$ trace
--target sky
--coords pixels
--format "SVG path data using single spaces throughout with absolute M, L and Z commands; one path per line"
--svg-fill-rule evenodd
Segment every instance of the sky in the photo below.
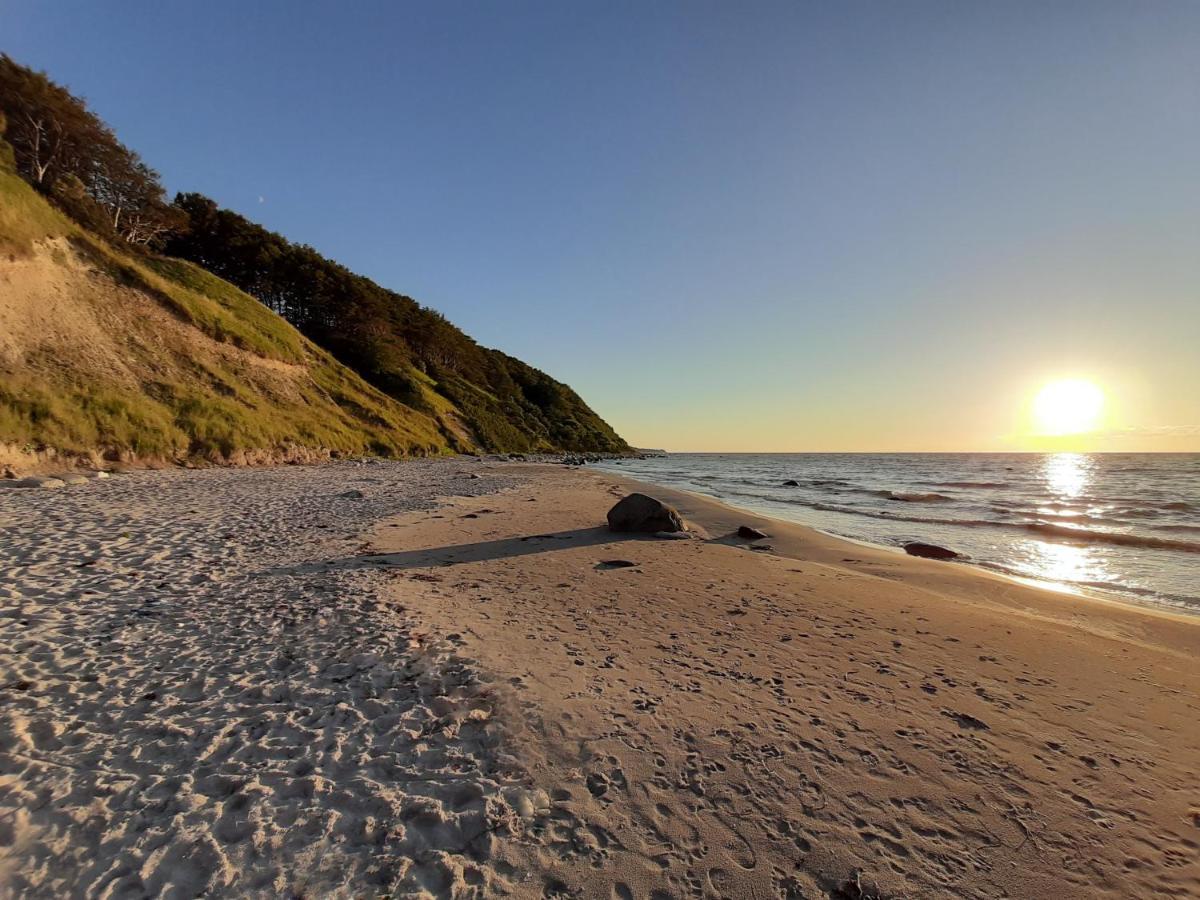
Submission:
M 378 2 L 0 2 L 0 49 L 78 92 L 175 190 L 194 190 L 443 313 L 484 345 L 500 348 L 570 384 L 632 444 L 679 451 L 1200 450 L 1200 2 L 704 2 Z M 1086 379 L 1104 391 L 1104 410 L 1085 434 L 1042 435 L 1030 409 L 1040 388 L 1059 379 Z

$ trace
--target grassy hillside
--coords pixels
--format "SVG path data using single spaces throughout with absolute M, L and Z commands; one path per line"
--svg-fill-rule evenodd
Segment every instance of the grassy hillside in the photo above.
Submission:
M 180 194 L 169 204 L 160 178 L 81 99 L 53 80 L 0 54 L 0 187 L 0 253 L 8 253 L 9 302 L 0 308 L 0 325 L 10 325 L 0 376 L 0 443 L 44 444 L 74 451 L 99 444 L 165 455 L 189 452 L 228 457 L 281 445 L 401 453 L 445 450 L 626 452 L 631 449 L 570 387 L 502 352 L 480 346 L 443 316 L 197 194 Z
M 429 392 L 452 404 L 476 445 L 491 450 L 561 450 L 611 452 L 629 451 L 629 447 L 570 387 L 502 352 L 483 347 L 435 311 L 351 271 L 306 246 L 295 244 L 196 193 L 177 196 L 174 207 L 184 215 L 185 224 L 165 241 L 166 252 L 193 261 L 252 294 L 377 387 L 402 402 L 433 413 Z
M 179 460 L 188 457 L 230 460 L 313 458 L 331 452 L 394 455 L 439 453 L 465 441 L 437 418 L 451 419 L 453 409 L 421 411 L 397 402 L 352 372 L 255 299 L 190 263 L 123 252 L 64 217 L 10 170 L 0 169 L 0 437 L 10 461 L 32 460 L 38 451 Z

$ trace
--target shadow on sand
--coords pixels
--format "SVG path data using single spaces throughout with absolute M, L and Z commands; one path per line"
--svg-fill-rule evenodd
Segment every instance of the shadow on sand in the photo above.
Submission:
M 272 574 L 291 574 L 342 569 L 379 568 L 404 569 L 446 566 L 509 558 L 551 552 L 564 549 L 643 540 L 656 540 L 652 536 L 629 533 L 614 533 L 603 526 L 549 533 L 390 553 L 372 553 L 274 570 Z

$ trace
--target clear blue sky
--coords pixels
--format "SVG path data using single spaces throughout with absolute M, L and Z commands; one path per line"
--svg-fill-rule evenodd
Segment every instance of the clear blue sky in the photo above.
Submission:
M 678 449 L 1001 449 L 1022 444 L 1022 411 L 1039 385 L 1057 377 L 1089 377 L 1108 393 L 1107 434 L 1094 435 L 1095 447 L 1200 450 L 1200 2 L 674 3 L 560 2 L 338 3 L 0 2 L 0 48 L 79 92 L 177 190 L 196 190 L 441 311 L 479 340 L 525 359 L 569 383 L 634 443 Z

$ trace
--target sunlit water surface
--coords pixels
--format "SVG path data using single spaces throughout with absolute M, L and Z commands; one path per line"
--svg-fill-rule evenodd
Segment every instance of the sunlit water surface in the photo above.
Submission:
M 1200 454 L 673 454 L 664 458 L 604 462 L 599 467 L 654 483 L 710 495 L 728 503 L 852 538 L 893 547 L 916 539 L 943 545 L 966 555 L 971 563 L 1014 575 L 1105 596 L 1158 604 L 1200 614 Z

